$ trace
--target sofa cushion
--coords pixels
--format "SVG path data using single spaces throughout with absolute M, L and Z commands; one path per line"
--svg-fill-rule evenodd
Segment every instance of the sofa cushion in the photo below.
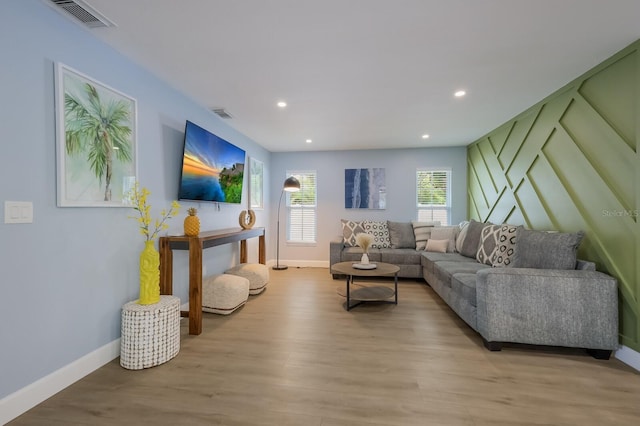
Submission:
M 451 286 L 453 291 L 459 294 L 461 298 L 465 300 L 472 306 L 477 306 L 476 299 L 476 273 L 457 273 L 452 276 Z
M 577 249 L 584 236 L 583 230 L 576 233 L 569 233 L 549 232 L 530 230 L 519 228 L 516 231 L 516 247 L 513 260 L 513 267 L 520 268 L 555 269 L 575 269 L 576 265 L 576 255 Z
M 493 258 L 498 246 L 498 237 L 501 227 L 498 225 L 487 225 L 482 229 L 481 236 L 476 255 L 476 260 L 481 263 L 491 266 L 493 265 Z
M 409 222 L 399 222 L 387 221 L 391 246 L 391 248 L 406 248 L 415 249 L 416 243 L 415 236 L 412 224 Z
M 373 235 L 374 239 L 372 246 L 374 248 L 390 248 L 391 244 L 389 236 L 389 231 L 388 226 L 386 221 L 376 221 L 366 220 L 362 223 L 366 233 Z
M 356 243 L 355 236 L 360 233 L 364 233 L 365 230 L 361 221 L 356 221 L 341 219 L 342 228 L 343 236 L 343 241 L 345 246 L 352 247 L 357 245 Z
M 379 250 L 381 262 L 389 263 L 397 265 L 421 265 L 421 252 L 417 251 L 414 249 L 390 249 L 384 248 Z
M 478 222 L 472 219 L 469 223 L 467 227 L 467 232 L 461 247 L 460 253 L 465 256 L 471 258 L 475 259 L 480 242 L 481 234 L 482 230 L 486 224 L 481 222 Z
M 508 267 L 512 266 L 513 258 L 515 252 L 516 236 L 516 232 L 519 227 L 505 224 L 500 227 L 498 235 L 498 240 L 497 247 L 492 258 L 492 267 Z
M 431 238 L 427 241 L 425 251 L 430 252 L 434 252 L 447 253 L 447 249 L 449 244 L 449 240 L 445 239 L 441 240 L 438 240 Z
M 416 243 L 415 250 L 425 250 L 427 240 L 430 238 L 431 232 L 434 227 L 440 225 L 440 222 L 425 222 L 411 221 L 414 232 L 414 235 Z
M 451 286 L 451 276 L 457 273 L 475 273 L 480 270 L 490 268 L 490 266 L 473 261 L 462 262 L 450 261 L 441 261 L 439 262 L 435 262 L 434 268 L 434 272 L 439 279 L 447 283 L 448 286 Z
M 433 262 L 446 261 L 471 262 L 476 262 L 458 253 L 449 253 L 427 252 L 422 252 L 420 255 L 429 261 Z
M 443 226 L 439 227 L 434 227 L 431 233 L 430 238 L 436 240 L 447 240 L 447 252 L 451 253 L 455 252 L 455 242 L 460 228 L 457 226 Z

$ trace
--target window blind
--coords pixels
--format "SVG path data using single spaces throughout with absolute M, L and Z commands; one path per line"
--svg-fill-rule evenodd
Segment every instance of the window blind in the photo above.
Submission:
M 418 221 L 438 221 L 443 225 L 448 225 L 450 222 L 450 212 L 451 208 L 450 197 L 450 192 L 451 170 L 438 170 L 418 169 L 416 173 L 416 188 L 417 210 L 417 217 Z
M 300 191 L 287 193 L 286 198 L 288 210 L 287 235 L 287 242 L 316 243 L 317 217 L 317 186 L 316 171 L 288 171 L 287 176 L 295 176 L 300 181 Z

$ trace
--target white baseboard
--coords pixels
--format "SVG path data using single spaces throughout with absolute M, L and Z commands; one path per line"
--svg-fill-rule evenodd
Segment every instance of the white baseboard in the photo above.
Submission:
M 616 358 L 626 364 L 639 371 L 640 371 L 640 353 L 635 351 L 628 347 L 623 345 L 620 349 L 615 352 L 615 358 Z
M 282 265 L 286 265 L 290 267 L 299 268 L 309 267 L 322 268 L 329 268 L 329 261 L 324 261 L 302 260 L 282 260 L 281 258 L 280 263 Z M 267 260 L 267 266 L 271 267 L 276 264 L 276 260 Z
M 120 355 L 120 337 L 100 348 L 32 383 L 0 400 L 0 426 L 5 424 L 82 378 L 116 358 Z

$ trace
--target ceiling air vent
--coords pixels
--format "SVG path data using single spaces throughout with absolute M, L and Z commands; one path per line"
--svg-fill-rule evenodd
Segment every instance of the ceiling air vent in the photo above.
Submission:
M 211 111 L 218 115 L 220 117 L 224 119 L 229 119 L 233 118 L 231 114 L 230 114 L 223 108 L 212 108 Z
M 78 21 L 90 28 L 111 27 L 116 27 L 115 23 L 111 21 L 97 11 L 82 0 L 49 0 L 49 4 L 53 5 L 57 10 L 66 12 L 66 16 L 71 15 Z

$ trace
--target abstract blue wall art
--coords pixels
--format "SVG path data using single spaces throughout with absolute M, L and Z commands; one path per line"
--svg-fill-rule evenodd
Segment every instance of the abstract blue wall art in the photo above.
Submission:
M 345 208 L 352 209 L 386 209 L 386 195 L 385 172 L 385 168 L 365 168 L 363 169 L 345 169 Z

